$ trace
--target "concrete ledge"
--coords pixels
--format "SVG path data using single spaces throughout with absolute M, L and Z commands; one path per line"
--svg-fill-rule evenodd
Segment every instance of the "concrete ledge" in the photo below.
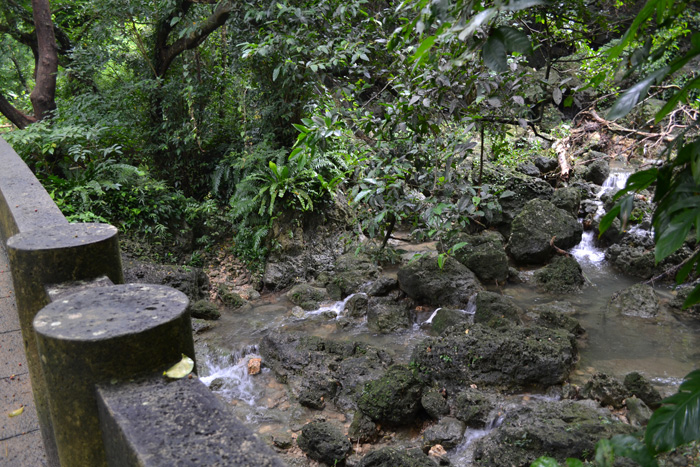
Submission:
M 218 398 L 202 383 L 197 378 L 169 381 L 163 376 L 123 385 L 107 385 L 99 387 L 97 396 L 104 441 L 110 467 L 150 466 L 193 466 L 280 467 L 285 465 L 270 448 L 240 422 Z
M 64 297 L 42 309 L 36 316 L 34 324 L 59 459 L 62 466 L 76 466 L 95 467 L 107 465 L 100 427 L 95 394 L 96 385 L 130 380 L 140 375 L 159 373 L 180 361 L 182 353 L 194 358 L 194 346 L 188 309 L 189 301 L 183 293 L 168 287 L 156 285 L 118 285 L 84 290 Z
M 5 243 L 12 236 L 19 233 L 37 229 L 52 225 L 64 225 L 68 223 L 62 213 L 25 163 L 7 143 L 4 139 L 0 138 L 0 235 Z

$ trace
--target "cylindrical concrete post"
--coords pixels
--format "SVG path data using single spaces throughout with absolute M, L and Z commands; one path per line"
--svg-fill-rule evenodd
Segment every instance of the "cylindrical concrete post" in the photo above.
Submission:
M 42 309 L 34 320 L 41 363 L 45 379 L 54 431 L 61 465 L 75 467 L 95 467 L 107 465 L 99 420 L 95 385 L 128 381 L 138 375 L 163 371 L 182 359 L 182 353 L 194 359 L 194 347 L 187 298 L 183 293 L 166 286 L 134 284 L 90 289 L 64 297 Z
M 7 240 L 7 249 L 14 285 L 17 308 L 37 412 L 49 464 L 58 467 L 58 457 L 41 369 L 32 322 L 37 312 L 49 303 L 49 298 L 45 290 L 45 285 L 108 276 L 115 284 L 123 283 L 123 275 L 116 227 L 104 224 L 64 224 L 20 233 Z

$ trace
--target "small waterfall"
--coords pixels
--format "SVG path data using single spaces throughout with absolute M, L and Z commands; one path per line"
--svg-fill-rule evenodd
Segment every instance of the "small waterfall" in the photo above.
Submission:
M 348 296 L 343 300 L 320 306 L 318 309 L 306 312 L 304 316 L 310 316 L 322 314 L 327 312 L 331 312 L 336 314 L 336 319 L 340 318 L 343 312 L 348 301 L 352 298 L 357 295 L 361 295 L 366 296 L 366 293 L 356 293 Z
M 208 353 L 204 356 L 202 364 L 203 369 L 202 373 L 207 375 L 199 379 L 214 391 L 221 394 L 228 400 L 239 400 L 252 407 L 256 407 L 256 399 L 260 394 L 260 390 L 255 388 L 255 384 L 248 370 L 248 363 L 251 358 L 261 358 L 257 353 L 257 346 L 250 346 L 229 355 L 217 355 Z
M 470 298 L 467 305 L 467 309 L 459 309 L 465 314 L 470 315 L 474 315 L 476 312 L 476 294 L 473 294 Z M 433 312 L 428 319 L 420 325 L 431 324 L 433 320 L 436 316 L 438 312 L 443 307 L 437 307 Z
M 489 416 L 488 421 L 483 429 L 466 428 L 462 442 L 451 451 L 449 456 L 454 465 L 470 465 L 473 461 L 473 443 L 487 435 L 502 424 L 507 413 L 503 410 L 494 410 Z

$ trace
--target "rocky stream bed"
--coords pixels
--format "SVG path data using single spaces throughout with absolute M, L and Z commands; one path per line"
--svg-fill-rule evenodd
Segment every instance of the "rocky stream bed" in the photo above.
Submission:
M 489 229 L 453 239 L 468 244 L 438 264 L 437 256 L 451 245 L 396 243 L 403 255 L 400 264 L 381 269 L 368 256 L 345 251 L 338 231 L 323 223 L 278 232 L 286 241 L 270 261 L 263 280 L 269 292 L 261 296 L 248 285 L 224 280 L 225 271 L 219 266 L 209 269 L 213 302 L 194 303 L 195 317 L 219 318 L 215 321 L 195 319 L 196 341 L 202 380 L 233 407 L 234 411 L 275 448 L 289 465 L 410 466 L 455 465 L 526 466 L 539 456 L 590 458 L 598 439 L 641 430 L 662 396 L 674 392 L 682 377 L 700 364 L 700 322 L 696 311 L 679 311 L 679 293 L 662 284 L 655 288 L 645 282 L 689 254 L 696 247 L 691 240 L 680 253 L 663 264 L 654 265 L 647 201 L 640 199 L 636 226 L 623 232 L 618 222 L 597 242 L 596 221 L 610 204 L 610 193 L 623 185 L 629 170 L 594 158 L 580 170 L 578 181 L 555 190 L 539 173 L 518 175 L 507 187 L 511 195 L 501 200 L 503 211 Z M 206 298 L 206 278 L 189 270 L 194 282 L 180 281 L 193 300 Z M 174 272 L 160 279 L 138 272 L 130 279 L 165 282 L 178 275 Z M 683 453 L 677 455 L 677 466 L 689 461 Z

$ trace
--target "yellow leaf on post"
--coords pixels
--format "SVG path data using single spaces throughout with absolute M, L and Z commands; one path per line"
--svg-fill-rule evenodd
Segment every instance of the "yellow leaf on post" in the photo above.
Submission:
M 178 379 L 182 378 L 186 376 L 193 370 L 194 366 L 194 361 L 189 357 L 183 354 L 181 361 L 176 364 L 166 371 L 165 370 L 164 375 L 172 379 Z
M 18 409 L 13 411 L 8 414 L 9 417 L 14 417 L 18 416 L 22 414 L 24 410 L 24 406 L 23 406 Z

